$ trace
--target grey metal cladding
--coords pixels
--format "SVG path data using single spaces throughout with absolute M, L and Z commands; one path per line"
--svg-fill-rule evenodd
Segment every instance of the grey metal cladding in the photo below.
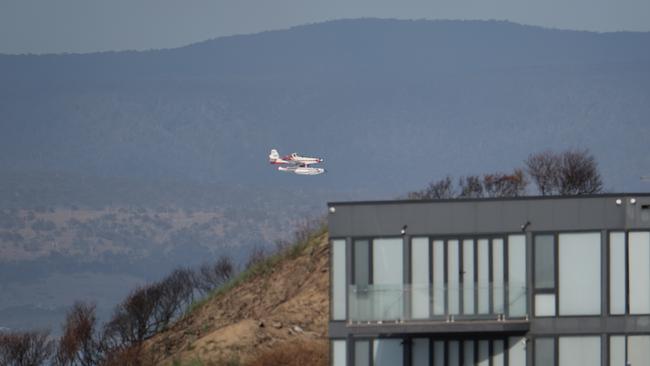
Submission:
M 492 228 L 497 227 L 502 227 L 504 223 L 503 224 L 503 219 L 504 219 L 502 215 L 494 215 L 494 212 L 499 212 L 502 208 L 504 202 L 492 201 L 488 201 L 481 204 L 476 204 L 476 215 L 477 219 L 476 224 L 476 231 L 482 233 L 489 232 Z
M 636 202 L 633 204 L 630 203 L 629 197 L 627 201 L 626 212 L 626 227 L 631 229 L 638 228 L 650 228 L 650 197 L 635 197 Z
M 650 329 L 650 316 L 631 316 L 580 317 L 542 318 L 536 318 L 531 322 L 530 329 L 531 334 L 540 335 L 567 335 L 579 333 L 582 334 L 592 334 L 597 335 L 605 332 L 616 334 L 625 334 L 629 335 L 640 334 L 647 334 Z
M 587 199 L 579 201 L 579 210 L 578 214 L 579 226 L 584 227 L 594 225 L 598 225 L 597 228 L 603 228 L 607 226 L 606 217 L 605 212 L 610 208 L 617 211 L 622 211 L 616 206 L 615 201 L 609 200 L 593 200 Z
M 610 194 L 589 196 L 499 199 L 447 200 L 435 201 L 394 201 L 329 203 L 329 207 L 335 207 L 335 212 L 329 214 L 329 228 L 331 237 L 391 236 L 398 235 L 403 225 L 408 225 L 408 235 L 455 234 L 465 235 L 477 234 L 518 232 L 526 222 L 530 222 L 528 230 L 533 232 L 650 228 L 650 194 Z M 630 203 L 630 198 L 635 198 L 636 204 Z M 617 198 L 621 200 L 620 206 L 616 202 Z
M 521 231 L 521 226 L 530 221 L 529 211 L 530 212 L 529 202 L 525 201 L 505 201 L 501 213 L 503 220 L 503 226 L 493 228 L 489 231 L 502 232 L 506 232 Z M 495 212 L 495 214 L 499 214 L 499 212 Z M 535 223 L 530 222 L 534 225 Z
M 529 331 L 531 325 L 526 321 L 510 321 L 508 322 L 458 322 L 451 325 L 444 322 L 437 323 L 433 322 L 388 324 L 375 324 L 364 326 L 347 326 L 342 322 L 329 322 L 329 326 L 328 330 L 330 338 L 341 338 L 351 335 L 358 337 L 366 336 L 370 337 L 387 336 L 418 335 L 418 334 L 430 336 L 436 335 L 441 336 L 456 335 L 487 336 L 492 335 L 523 334 Z
M 555 225 L 555 220 L 560 218 L 555 215 L 556 206 L 556 202 L 553 200 L 546 200 L 542 201 L 539 201 L 535 206 L 533 210 L 529 211 L 529 222 L 534 223 L 534 227 L 551 227 Z

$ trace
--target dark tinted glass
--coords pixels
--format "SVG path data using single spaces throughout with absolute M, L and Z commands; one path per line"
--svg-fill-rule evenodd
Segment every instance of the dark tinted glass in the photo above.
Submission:
M 554 241 L 554 235 L 540 235 L 535 237 L 534 249 L 535 251 L 535 288 L 540 289 L 550 289 L 555 288 L 555 264 Z

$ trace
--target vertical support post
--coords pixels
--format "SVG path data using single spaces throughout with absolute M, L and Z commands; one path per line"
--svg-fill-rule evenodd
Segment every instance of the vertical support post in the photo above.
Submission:
M 412 364 L 412 339 L 409 337 L 404 337 L 402 342 L 403 346 L 403 366 L 411 366 Z
M 534 264 L 534 250 L 533 235 L 530 231 L 525 233 L 526 241 L 526 283 L 526 297 L 527 301 L 526 308 L 526 313 L 530 319 L 535 316 L 532 312 L 533 308 L 533 303 L 534 299 L 532 290 L 534 287 L 534 270 L 533 272 Z
M 604 324 L 609 313 L 609 274 L 610 270 L 609 265 L 609 252 L 608 245 L 609 239 L 607 230 L 602 230 L 601 233 L 601 319 Z M 609 348 L 608 344 L 609 340 L 608 334 L 601 337 L 601 361 L 602 365 L 607 365 L 609 362 Z
M 349 366 L 353 366 L 354 364 L 354 341 L 352 335 L 348 332 L 346 339 L 346 365 Z
M 533 304 L 534 298 L 533 294 L 534 282 L 534 237 L 532 232 L 528 231 L 525 233 L 526 241 L 525 249 L 526 247 L 526 297 L 527 301 L 526 308 L 526 312 L 531 323 L 534 316 L 533 311 L 534 306 Z M 526 345 L 525 349 L 526 355 L 526 365 L 533 365 L 534 359 L 534 350 L 533 339 L 526 337 Z
M 350 311 L 349 306 L 350 302 L 349 298 L 350 294 L 350 287 L 352 283 L 353 273 L 353 245 L 351 237 L 347 237 L 345 241 L 346 241 L 345 249 L 346 253 L 346 270 L 345 293 L 345 318 L 346 322 L 350 320 Z
M 609 252 L 607 247 L 608 243 L 608 234 L 607 230 L 602 230 L 601 233 L 601 318 L 605 318 L 609 312 L 609 281 L 608 277 L 609 271 L 609 258 L 608 254 Z

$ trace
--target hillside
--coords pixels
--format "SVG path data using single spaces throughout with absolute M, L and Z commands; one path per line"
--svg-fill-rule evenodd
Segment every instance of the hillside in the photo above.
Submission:
M 145 344 L 146 354 L 143 358 L 162 365 L 183 364 L 199 361 L 206 365 L 219 365 L 228 362 L 244 365 L 265 351 L 281 349 L 299 341 L 315 340 L 324 344 L 323 351 L 327 353 L 327 322 L 329 311 L 328 289 L 329 283 L 329 253 L 327 232 L 314 238 L 297 252 L 282 259 L 272 265 L 263 265 L 231 288 L 219 293 L 196 307 L 190 314 L 166 331 L 155 336 Z

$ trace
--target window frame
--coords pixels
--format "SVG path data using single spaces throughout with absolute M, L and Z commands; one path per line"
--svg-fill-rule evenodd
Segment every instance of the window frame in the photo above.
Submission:
M 603 260 L 602 256 L 603 252 L 603 229 L 586 229 L 582 230 L 555 231 L 557 237 L 556 244 L 558 249 L 556 253 L 557 258 L 556 267 L 557 274 L 556 279 L 556 289 L 557 293 L 556 298 L 556 318 L 570 318 L 593 317 L 599 317 L 604 314 L 604 310 L 601 304 L 599 314 L 585 314 L 565 315 L 561 315 L 559 311 L 560 295 L 560 283 L 561 285 L 559 269 L 560 268 L 559 257 L 559 236 L 562 234 L 577 234 L 598 233 L 600 236 L 599 251 L 600 261 L 599 265 L 600 269 L 598 278 L 598 282 L 600 290 L 599 302 L 602 304 L 602 298 L 604 293 L 603 288 L 603 271 L 609 267 L 607 264 L 603 265 Z
M 449 294 L 447 290 L 444 291 L 444 313 L 440 315 L 434 315 L 434 302 L 430 300 L 429 313 L 429 320 L 443 320 L 450 316 L 460 319 L 466 317 L 479 318 L 483 316 L 490 319 L 497 315 L 494 310 L 494 292 L 492 288 L 494 281 L 494 256 L 493 249 L 495 240 L 501 240 L 503 244 L 502 250 L 503 280 L 504 287 L 509 285 L 509 256 L 508 249 L 510 236 L 523 236 L 525 244 L 528 240 L 524 232 L 505 232 L 501 233 L 469 234 L 416 235 L 410 236 L 408 242 L 410 254 L 414 239 L 428 238 L 429 264 L 429 274 L 430 298 L 433 299 L 435 290 L 433 282 L 434 264 L 434 241 L 443 241 L 443 282 L 446 290 L 449 282 L 448 268 L 449 264 L 448 241 L 458 241 L 459 287 L 463 288 L 466 279 L 462 275 L 464 262 L 463 241 L 472 239 L 473 245 L 473 283 L 478 284 L 479 269 L 478 264 L 478 241 L 484 239 L 488 241 L 488 281 L 491 287 L 488 293 L 488 314 L 479 314 L 479 290 L 476 284 L 474 288 L 474 312 L 469 314 L 464 313 L 464 300 L 463 291 L 459 291 L 459 314 L 449 314 Z M 524 319 L 526 315 L 514 317 L 510 316 L 508 293 L 504 288 L 503 295 L 504 315 L 510 319 Z M 413 263 L 409 254 L 408 262 L 409 270 L 406 279 L 411 286 Z M 525 264 L 525 271 L 524 281 L 528 286 L 528 275 L 530 271 Z M 526 296 L 526 313 L 530 315 L 531 306 Z M 527 244 L 525 248 L 527 259 L 528 253 Z
M 634 317 L 639 316 L 650 316 L 650 310 L 646 313 L 638 313 L 632 314 L 630 311 L 630 262 L 629 258 L 630 252 L 630 245 L 629 234 L 635 232 L 650 233 L 650 229 L 646 228 L 638 228 L 634 229 L 614 229 L 606 231 L 607 235 L 606 253 L 607 257 L 606 264 L 606 272 L 607 284 L 606 288 L 607 304 L 607 316 L 616 317 L 621 317 L 630 316 Z M 611 314 L 611 299 L 612 293 L 610 284 L 611 278 L 611 267 L 610 263 L 611 257 L 611 246 L 610 235 L 613 233 L 624 233 L 624 250 L 625 262 L 624 266 L 625 287 L 625 311 L 621 314 Z
M 606 339 L 607 341 L 605 346 L 609 348 L 609 343 L 608 338 L 609 334 L 595 333 L 597 334 L 574 333 L 570 333 L 566 334 L 562 334 L 553 336 L 555 339 L 555 366 L 559 366 L 560 354 L 560 338 L 599 338 L 599 355 L 601 363 L 602 364 L 604 360 L 608 365 L 608 359 L 603 359 L 603 340 Z
M 329 254 L 329 279 L 330 283 L 329 290 L 329 299 L 333 299 L 334 287 L 334 263 L 333 259 L 334 255 L 333 246 L 334 241 L 344 241 L 344 247 L 345 257 L 344 266 L 344 304 L 344 319 L 334 319 L 334 301 L 329 300 L 329 320 L 333 322 L 344 322 L 349 319 L 348 306 L 348 291 L 349 285 L 348 260 L 348 241 L 346 237 L 330 237 L 329 240 L 330 249 Z
M 626 311 L 625 315 L 632 316 L 650 316 L 650 307 L 648 308 L 648 312 L 642 313 L 636 313 L 632 314 L 630 308 L 631 301 L 630 298 L 630 262 L 629 258 L 630 250 L 630 245 L 629 234 L 637 232 L 646 233 L 650 233 L 650 229 L 646 228 L 642 229 L 630 229 L 625 231 L 626 233 L 625 239 L 626 239 L 626 294 Z M 650 260 L 649 263 L 650 266 Z
M 631 335 L 632 337 L 637 336 L 650 337 L 650 332 L 644 332 L 640 333 L 611 333 L 605 335 L 606 339 L 607 355 L 611 358 L 611 337 L 623 337 L 624 341 L 624 349 L 625 361 L 627 364 L 629 360 L 628 339 Z M 609 366 L 609 359 L 607 359 L 606 362 Z
M 536 364 L 537 342 L 536 344 L 537 339 L 551 339 L 553 342 L 553 366 L 557 366 L 559 363 L 559 336 L 553 335 L 547 336 L 545 335 L 536 336 L 531 339 L 532 347 L 532 353 L 533 366 L 540 366 Z
M 565 232 L 551 231 L 537 231 L 532 233 L 532 266 L 531 271 L 533 275 L 532 278 L 532 299 L 531 304 L 532 316 L 536 318 L 558 318 L 559 316 L 559 265 L 559 234 Z M 554 284 L 553 288 L 543 288 L 537 289 L 535 281 L 535 275 L 537 266 L 535 245 L 537 236 L 553 236 L 553 258 Z M 554 311 L 555 315 L 546 315 L 538 316 L 536 306 L 536 295 L 540 294 L 554 295 L 555 297 Z

